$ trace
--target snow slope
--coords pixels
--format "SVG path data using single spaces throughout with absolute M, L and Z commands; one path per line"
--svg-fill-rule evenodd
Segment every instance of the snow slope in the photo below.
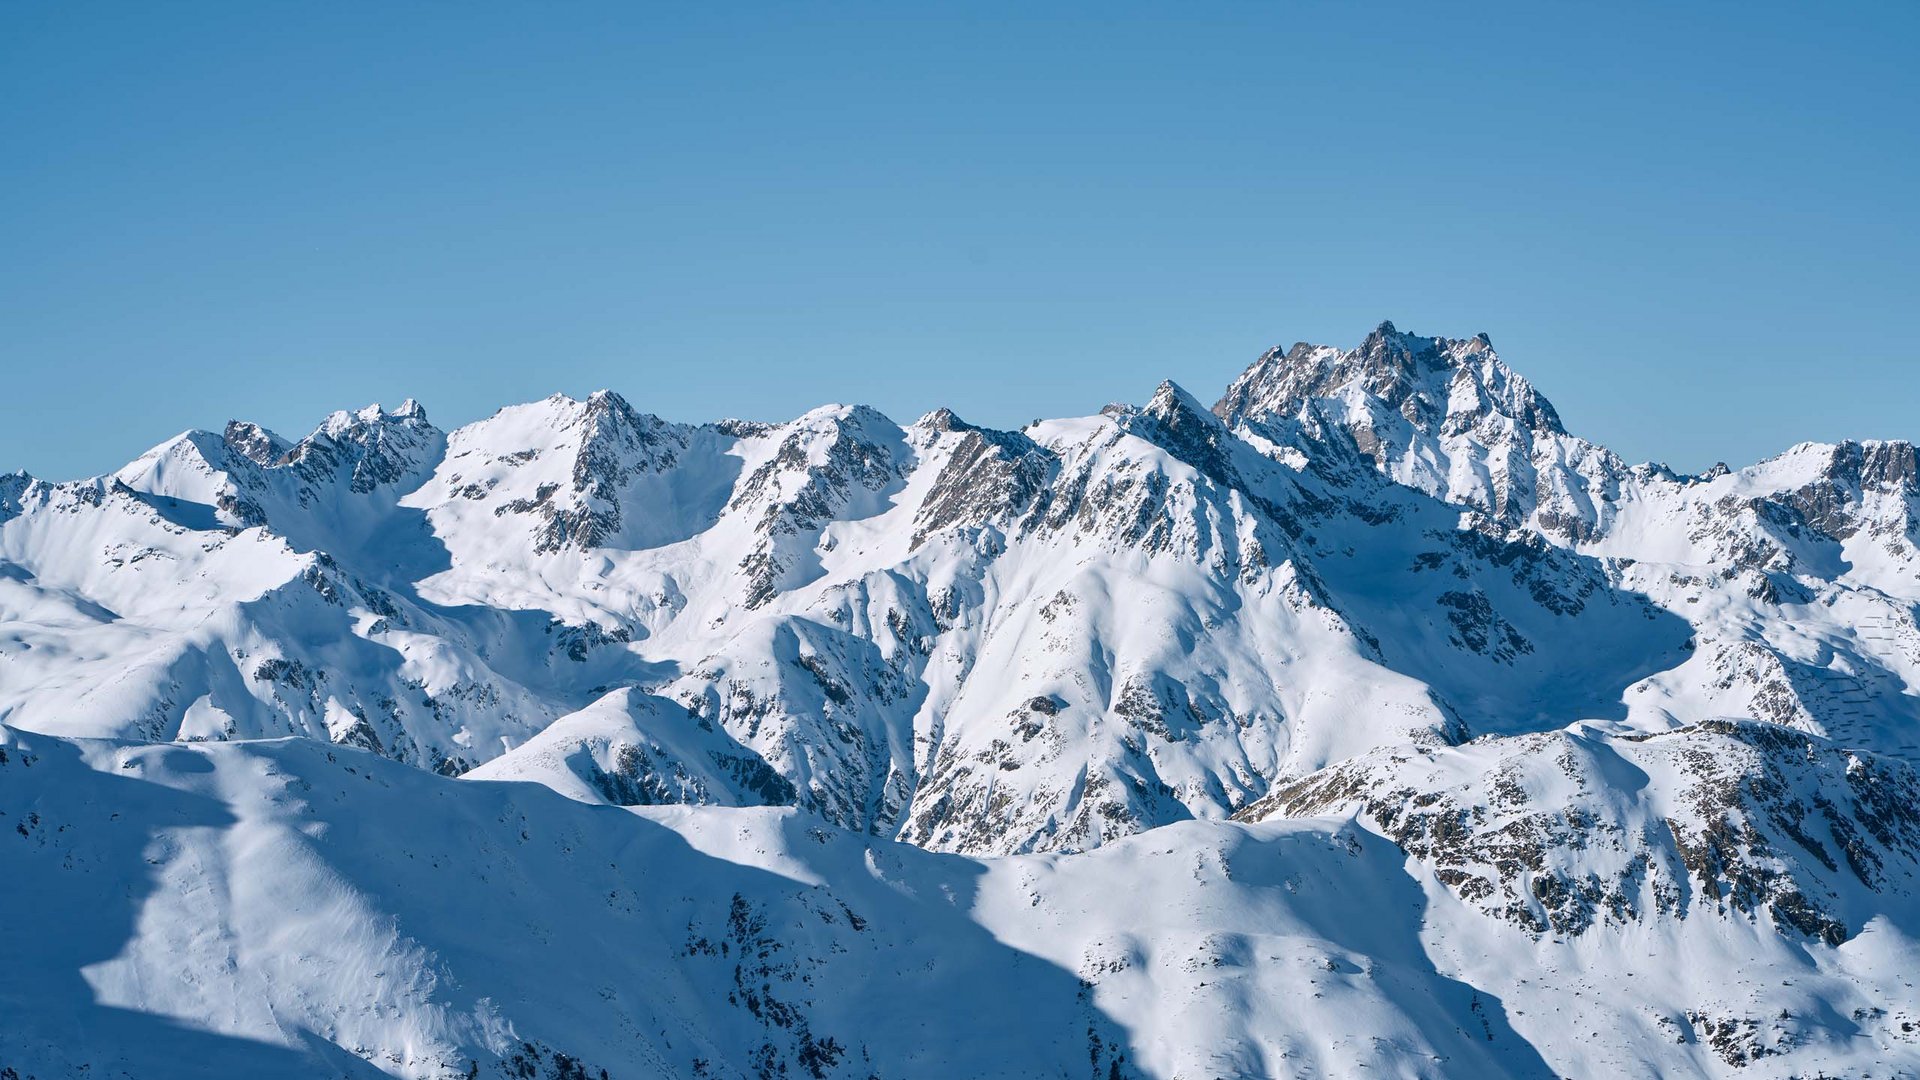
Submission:
M 183 745 L 76 741 L 5 731 L 0 777 L 5 955 L 0 1060 L 23 1076 L 644 1076 L 1582 1076 L 1644 1071 L 1673 1075 L 1901 1075 L 1917 1068 L 1912 892 L 1850 893 L 1844 913 L 1870 916 L 1838 943 L 1776 927 L 1772 916 L 1693 896 L 1691 912 L 1647 908 L 1547 932 L 1486 914 L 1362 822 L 1340 814 L 1259 824 L 1190 821 L 1111 843 L 1094 852 L 972 859 L 856 836 L 791 809 L 611 808 L 574 802 L 533 783 L 452 781 L 359 751 L 299 739 Z M 1899 848 L 1874 847 L 1883 884 L 1912 874 L 1919 828 L 1910 816 L 1898 826 Z M 1910 770 L 1896 769 L 1899 799 L 1920 794 Z M 1593 743 L 1597 735 L 1527 737 Z M 1847 781 L 1822 773 L 1828 794 Z

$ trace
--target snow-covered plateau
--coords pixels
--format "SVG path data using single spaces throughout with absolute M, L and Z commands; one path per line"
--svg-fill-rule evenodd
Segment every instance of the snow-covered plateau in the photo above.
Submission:
M 664 422 L 609 392 L 522 404 L 446 433 L 415 403 L 336 413 L 298 441 L 245 422 L 174 437 L 113 474 L 68 484 L 0 474 L 0 1080 L 208 1077 L 611 1078 L 1225 1077 L 1916 1077 L 1920 1062 L 1920 469 L 1907 442 L 1804 443 L 1760 464 L 1693 475 L 1631 463 L 1565 430 L 1554 408 L 1480 337 L 1425 339 L 1383 324 L 1353 350 L 1303 344 L 1261 355 L 1210 409 L 1169 382 L 1141 405 L 992 431 L 940 410 L 903 427 L 867 406 L 826 406 L 785 424 Z

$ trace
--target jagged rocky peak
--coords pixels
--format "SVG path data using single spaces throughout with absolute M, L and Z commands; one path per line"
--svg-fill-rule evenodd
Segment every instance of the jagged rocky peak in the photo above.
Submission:
M 1917 473 L 1915 447 L 1906 441 L 1846 440 L 1828 448 L 1830 456 L 1824 471 L 1828 478 L 1867 491 L 1912 493 L 1920 486 L 1920 477 Z
M 1485 333 L 1461 340 L 1401 333 L 1391 322 L 1382 322 L 1356 349 L 1346 350 L 1300 342 L 1285 350 L 1276 347 L 1264 354 L 1232 383 L 1213 411 L 1230 424 L 1269 417 L 1292 417 L 1311 401 L 1358 393 L 1377 399 L 1416 427 L 1436 434 L 1445 428 L 1468 426 L 1488 414 L 1503 416 L 1533 431 L 1565 434 L 1556 410 L 1529 382 L 1502 363 Z
M 261 467 L 269 467 L 280 461 L 292 448 L 293 444 L 261 425 L 249 421 L 231 420 L 226 426 L 222 438 L 229 450 Z
M 490 417 L 463 428 L 452 435 L 459 455 L 479 454 L 517 465 L 563 455 L 569 462 L 596 454 L 621 453 L 661 467 L 671 466 L 675 449 L 685 442 L 683 429 L 654 415 L 638 411 L 620 394 L 603 388 L 581 400 L 559 392 L 542 400 L 503 408 Z
M 926 414 L 912 424 L 907 430 L 909 443 L 917 448 L 924 448 L 938 441 L 941 437 L 957 433 L 976 434 L 987 441 L 1004 444 L 1010 443 L 1029 446 L 1033 443 L 1023 432 L 981 427 L 962 418 L 949 408 L 941 407 Z
M 28 490 L 38 483 L 31 475 L 22 470 L 0 475 L 0 521 L 4 521 L 19 514 L 22 509 L 22 500 Z
M 635 489 L 640 478 L 669 473 L 684 457 L 697 431 L 638 411 L 614 391 L 600 390 L 581 400 L 562 394 L 504 409 L 453 434 L 441 480 L 452 495 L 490 508 L 495 516 L 532 515 L 539 523 L 534 546 L 536 553 L 589 549 L 640 539 L 633 531 Z
M 916 429 L 941 434 L 956 431 L 974 430 L 974 426 L 964 421 L 948 407 L 940 407 L 924 416 L 914 425 Z
M 1837 443 L 1801 443 L 1778 456 L 1731 475 L 1732 493 L 1721 498 L 1722 510 L 1747 505 L 1759 510 L 1780 543 L 1789 543 L 1803 525 L 1832 540 L 1846 540 L 1865 528 L 1886 543 L 1889 551 L 1899 556 L 1920 539 L 1915 527 L 1920 518 L 1920 481 L 1914 445 L 1900 441 L 1844 441 Z
M 964 421 L 948 408 L 941 408 L 916 421 L 909 439 L 922 450 L 945 440 L 945 458 L 933 484 L 916 512 L 911 548 L 917 550 L 932 534 L 955 527 L 1010 522 L 1032 507 L 1045 486 L 1057 462 L 1056 456 L 1023 433 L 981 428 Z
M 446 437 L 426 420 L 424 409 L 410 398 L 398 409 L 391 412 L 374 403 L 356 412 L 338 411 L 328 416 L 316 430 L 285 453 L 275 464 L 290 466 L 301 479 L 311 483 L 346 474 L 351 491 L 361 495 L 406 479 L 420 479 L 441 453 Z
M 1157 387 L 1145 411 L 1149 415 L 1162 420 L 1176 420 L 1187 417 L 1204 422 L 1211 422 L 1211 414 L 1205 406 L 1172 380 L 1164 380 Z
M 876 491 L 898 479 L 906 465 L 905 433 L 883 414 L 867 405 L 835 405 L 821 406 L 768 433 L 782 435 L 774 451 L 735 492 L 733 503 L 736 509 L 763 504 L 771 514 L 797 497 L 809 503 L 806 514 L 817 517 L 829 512 L 824 502 L 815 508 L 807 495 L 820 495 L 829 490 L 844 492 L 850 483 Z
M 574 486 L 608 499 L 631 471 L 637 469 L 657 470 L 672 467 L 686 441 L 684 435 L 672 425 L 654 415 L 638 412 L 620 395 L 607 389 L 593 392 L 581 407 L 580 420 L 583 430 L 573 472 Z
M 655 416 L 638 412 L 622 397 L 613 391 L 599 390 L 578 406 L 572 423 L 580 429 L 569 476 L 575 499 L 559 506 L 550 506 L 537 548 L 547 552 L 570 546 L 585 550 L 608 543 L 621 532 L 624 522 L 622 493 L 638 475 L 671 469 L 688 443 L 683 432 Z
M 754 546 L 738 565 L 746 580 L 745 607 L 753 609 L 767 604 L 812 557 L 800 553 L 800 538 L 813 537 L 836 518 L 863 518 L 883 511 L 888 494 L 910 473 L 914 457 L 906 432 L 870 406 L 833 405 L 817 408 L 767 433 L 778 438 L 770 453 L 733 488 L 725 510 L 749 522 L 755 537 Z
M 314 435 L 324 434 L 337 439 L 363 438 L 365 433 L 396 425 L 416 428 L 428 426 L 425 410 L 416 400 L 408 398 L 396 409 L 389 411 L 377 403 L 372 403 L 356 411 L 339 410 L 331 413 L 322 423 Z
M 1847 498 L 1871 494 L 1910 495 L 1920 491 L 1920 457 L 1911 443 L 1901 441 L 1845 440 L 1835 443 L 1803 442 L 1776 456 L 1734 473 L 1745 488 L 1758 491 L 1796 492 L 1807 495 L 1819 488 Z M 1727 474 L 1719 470 L 1709 476 Z
M 1162 383 L 1129 429 L 1191 465 L 1214 482 L 1230 485 L 1235 482 L 1231 458 L 1232 435 L 1220 419 L 1178 385 L 1169 380 Z

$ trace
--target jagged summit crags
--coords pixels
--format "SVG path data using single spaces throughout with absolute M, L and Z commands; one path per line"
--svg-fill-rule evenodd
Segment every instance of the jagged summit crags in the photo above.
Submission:
M 1418 428 L 1439 435 L 1443 426 L 1459 430 L 1492 413 L 1540 433 L 1566 434 L 1554 409 L 1527 381 L 1502 363 L 1485 333 L 1466 339 L 1430 338 L 1399 332 L 1391 322 L 1383 322 L 1353 351 L 1301 342 L 1284 351 L 1276 348 L 1264 354 L 1231 384 L 1213 410 L 1229 423 L 1269 416 L 1290 416 L 1312 399 L 1337 397 L 1350 388 L 1381 403 Z
M 1568 434 L 1551 404 L 1498 357 L 1485 333 L 1468 339 L 1426 338 L 1400 332 L 1389 321 L 1376 329 L 1353 351 L 1300 343 L 1285 352 L 1270 350 L 1235 381 L 1214 408 L 1224 420 L 1275 434 L 1283 441 L 1340 434 L 1394 481 L 1482 510 L 1503 525 L 1532 527 L 1569 543 L 1589 539 L 1605 528 L 1623 478 L 1639 475 L 1610 452 Z

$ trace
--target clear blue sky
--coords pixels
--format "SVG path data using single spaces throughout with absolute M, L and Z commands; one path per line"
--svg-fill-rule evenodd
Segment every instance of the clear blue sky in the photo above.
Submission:
M 447 428 L 519 400 L 610 387 L 669 419 L 786 418 L 825 401 L 867 401 L 903 422 L 942 403 L 978 422 L 1006 425 L 1146 398 L 1168 376 L 1208 401 L 1264 346 L 1302 339 L 1351 345 L 1383 317 L 1421 333 L 1486 333 L 1560 408 L 1570 426 L 1636 459 L 1746 463 L 1806 438 L 1920 437 L 1920 58 L 1920 3 L 985 5 L 829 5 L 96 3 L 0 0 L 0 466 L 60 479 L 109 470 L 175 431 L 245 416 L 298 436 L 330 409 L 417 396 Z

